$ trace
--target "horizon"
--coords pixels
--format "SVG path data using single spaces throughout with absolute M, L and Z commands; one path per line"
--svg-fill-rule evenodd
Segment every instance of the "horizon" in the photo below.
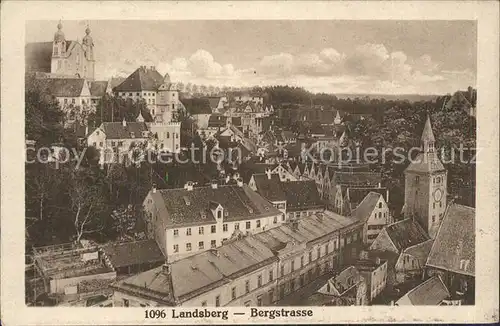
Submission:
M 285 85 L 303 88 L 313 93 L 380 95 L 400 96 L 407 95 L 442 95 L 466 89 L 469 85 L 476 89 L 477 25 L 475 21 L 230 21 L 129 21 L 102 20 L 98 21 L 62 21 L 66 40 L 81 40 L 88 24 L 95 44 L 96 80 L 107 80 L 112 77 L 126 77 L 142 65 L 153 66 L 163 75 L 168 73 L 173 81 L 201 85 L 244 87 Z M 26 25 L 26 43 L 52 41 L 58 21 L 28 21 Z

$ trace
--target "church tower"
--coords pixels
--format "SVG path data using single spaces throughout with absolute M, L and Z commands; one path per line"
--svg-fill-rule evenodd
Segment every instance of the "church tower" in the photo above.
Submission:
M 93 40 L 91 34 L 90 36 L 91 31 L 88 25 L 85 31 L 85 35 L 82 41 L 82 46 L 86 60 L 84 60 L 85 67 L 84 68 L 84 77 L 90 80 L 94 80 L 95 69 L 94 50 L 94 45 Z
M 54 35 L 53 46 L 52 58 L 51 63 L 51 73 L 61 73 L 64 68 L 64 59 L 66 56 L 66 43 L 65 36 L 62 30 L 62 24 L 60 21 L 57 26 L 57 30 Z
M 441 221 L 444 215 L 446 209 L 447 181 L 447 172 L 440 160 L 435 149 L 435 139 L 433 133 L 429 116 L 427 117 L 421 139 L 421 151 L 418 155 L 410 164 L 405 171 L 405 195 L 404 212 L 405 218 L 412 218 L 422 226 L 428 233 L 431 238 L 435 237 Z

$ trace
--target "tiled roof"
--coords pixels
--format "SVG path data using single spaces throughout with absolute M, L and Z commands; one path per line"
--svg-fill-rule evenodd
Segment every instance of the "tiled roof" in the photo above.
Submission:
M 108 86 L 108 82 L 106 81 L 95 81 L 90 83 L 90 90 L 91 96 L 96 97 L 101 97 L 105 95 L 107 86 Z
M 353 224 L 352 220 L 332 212 L 325 212 L 321 218 L 314 215 L 303 218 L 299 221 L 298 230 L 293 230 L 289 223 L 268 230 L 242 239 L 229 242 L 215 249 L 199 253 L 174 262 L 170 264 L 171 275 L 162 271 L 162 266 L 136 275 L 115 283 L 114 288 L 168 304 L 173 304 L 176 299 L 182 302 L 223 284 L 230 282 L 244 273 L 248 273 L 261 267 L 270 264 L 277 259 L 276 254 L 289 243 L 310 242 Z
M 48 78 L 46 79 L 41 79 L 36 82 L 38 86 L 40 86 L 42 91 L 53 96 L 58 97 L 79 97 L 81 94 L 84 87 L 85 80 L 80 78 Z
M 420 284 L 416 287 L 409 291 L 406 295 L 412 305 L 418 306 L 421 305 L 438 305 L 444 300 L 450 296 L 449 292 L 439 276 L 435 276 L 431 278 Z
M 124 139 L 139 138 L 143 138 L 142 133 L 144 131 L 148 131 L 147 125 L 143 122 L 126 122 L 126 125 L 124 127 L 122 122 L 103 122 L 100 128 L 103 129 L 107 139 Z M 135 135 L 132 138 L 132 132 Z
M 159 72 L 155 70 L 141 67 L 137 69 L 122 82 L 122 83 L 115 87 L 114 91 L 122 92 L 145 91 L 156 91 L 163 82 L 163 78 Z
M 287 202 L 287 211 L 295 211 L 310 208 L 322 207 L 324 205 L 318 192 L 317 187 L 315 181 L 311 180 L 307 180 L 305 181 L 291 181 L 282 183 L 282 188 L 285 194 Z
M 186 109 L 188 113 L 192 115 L 203 114 L 210 114 L 212 113 L 212 109 L 211 109 L 209 100 L 206 98 L 186 98 L 181 100 L 182 103 Z
M 50 73 L 51 71 L 51 63 L 53 48 L 53 42 L 36 42 L 34 43 L 27 43 L 25 47 L 25 61 L 26 71 L 34 71 Z
M 434 243 L 430 251 L 427 261 L 427 266 L 435 267 L 462 274 L 475 276 L 475 209 L 473 208 L 453 203 L 447 209 L 441 225 L 436 236 Z
M 444 171 L 445 169 L 438 156 L 436 152 L 432 152 L 428 153 L 419 153 L 416 158 L 412 160 L 408 167 L 406 168 L 405 172 L 415 172 L 426 173 L 431 172 Z
M 219 114 L 213 114 L 209 117 L 208 126 L 209 127 L 223 127 L 226 125 L 226 121 L 227 117 Z
M 369 220 L 368 219 L 375 208 L 381 196 L 379 193 L 373 192 L 369 192 L 361 202 L 355 209 L 352 213 L 352 216 L 361 221 L 364 221 Z
M 373 192 L 380 194 L 384 199 L 386 202 L 387 200 L 387 188 L 377 188 L 379 187 L 368 188 L 348 187 L 347 190 L 351 204 L 355 205 L 355 206 L 359 205 L 368 194 L 368 193 Z
M 404 250 L 404 253 L 408 254 L 418 259 L 420 266 L 424 266 L 428 258 L 429 254 L 430 251 L 433 244 L 433 239 L 429 239 L 429 240 L 423 242 L 419 244 L 409 247 Z
M 285 193 L 283 191 L 281 182 L 278 174 L 271 174 L 270 177 L 272 178 L 268 178 L 267 174 L 254 174 L 253 177 L 259 194 L 266 199 L 272 202 L 275 201 L 286 201 Z
M 344 172 L 336 171 L 334 175 L 335 184 L 341 184 L 353 186 L 378 186 L 379 183 L 381 183 L 381 174 L 372 172 Z
M 241 126 L 242 123 L 241 118 L 242 117 L 232 117 L 231 120 L 231 124 L 235 126 Z
M 121 77 L 112 77 L 109 81 L 110 87 L 112 90 L 117 86 L 121 84 L 127 78 Z
M 112 265 L 117 268 L 142 264 L 164 262 L 165 259 L 155 240 L 151 239 L 148 240 L 119 243 L 109 243 L 102 248 L 111 261 Z
M 399 252 L 407 248 L 421 243 L 425 241 L 429 240 L 429 238 L 425 231 L 413 220 L 408 218 L 404 220 L 393 223 L 385 227 L 387 233 Z
M 280 214 L 280 212 L 267 201 L 258 194 L 245 185 L 241 187 L 232 185 L 218 186 L 215 190 L 211 186 L 195 188 L 193 190 L 181 189 L 164 189 L 152 194 L 157 207 L 162 208 L 161 216 L 165 221 L 168 226 L 208 224 L 215 223 L 215 218 L 209 208 L 210 202 L 218 202 L 223 208 L 225 213 L 227 212 L 228 216 L 224 216 L 224 221 L 237 221 L 247 219 L 252 219 Z

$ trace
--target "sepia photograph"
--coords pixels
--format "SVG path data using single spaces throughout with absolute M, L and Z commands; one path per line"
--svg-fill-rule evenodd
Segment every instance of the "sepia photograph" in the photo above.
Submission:
M 478 117 L 498 119 L 498 106 L 483 106 L 483 96 L 492 96 L 478 72 L 481 62 L 480 23 L 466 15 L 459 19 L 362 19 L 264 18 L 245 16 L 239 19 L 222 14 L 211 20 L 144 14 L 135 18 L 125 7 L 122 18 L 116 16 L 47 14 L 22 18 L 19 56 L 18 79 L 25 84 L 14 91 L 20 103 L 15 111 L 2 104 L 2 145 L 12 137 L 4 128 L 15 124 L 6 112 L 19 111 L 22 123 L 24 165 L 12 191 L 4 167 L 14 162 L 2 148 L 2 275 L 11 256 L 22 257 L 23 265 L 16 267 L 23 280 L 24 308 L 48 315 L 62 308 L 89 308 L 86 319 L 99 312 L 132 311 L 139 322 L 220 323 L 239 321 L 327 322 L 333 307 L 376 307 L 409 313 L 411 306 L 456 306 L 470 312 L 480 302 L 475 269 L 484 289 L 485 275 L 498 269 L 497 262 L 475 254 L 492 250 L 477 246 L 483 236 L 492 237 L 499 223 L 487 224 L 498 212 L 484 212 L 498 205 L 498 188 L 478 180 L 498 178 L 498 170 L 486 161 L 498 154 L 498 129 L 486 132 Z M 23 227 L 20 249 L 7 249 L 6 230 L 13 232 L 3 218 L 14 204 L 14 189 L 20 206 L 13 214 Z M 12 293 L 13 285 L 2 276 L 2 290 Z M 495 199 L 486 205 L 480 188 Z M 476 223 L 476 202 L 480 211 L 481 229 Z M 2 101 L 7 86 L 2 78 Z
M 101 306 L 340 306 L 365 305 L 474 305 L 475 244 L 476 54 L 476 22 L 466 21 L 363 21 L 359 22 L 305 21 L 27 21 L 25 58 L 26 62 L 26 305 Z

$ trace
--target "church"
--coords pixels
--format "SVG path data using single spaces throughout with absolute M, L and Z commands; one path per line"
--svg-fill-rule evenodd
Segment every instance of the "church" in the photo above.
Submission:
M 63 31 L 63 26 L 61 22 L 57 25 L 57 30 L 54 35 L 53 41 L 49 42 L 35 42 L 26 44 L 25 51 L 25 64 L 27 73 L 41 73 L 48 74 L 48 77 L 55 78 L 83 78 L 93 82 L 95 76 L 94 42 L 91 35 L 91 31 L 89 25 L 85 30 L 85 34 L 81 42 L 72 40 L 67 40 Z

